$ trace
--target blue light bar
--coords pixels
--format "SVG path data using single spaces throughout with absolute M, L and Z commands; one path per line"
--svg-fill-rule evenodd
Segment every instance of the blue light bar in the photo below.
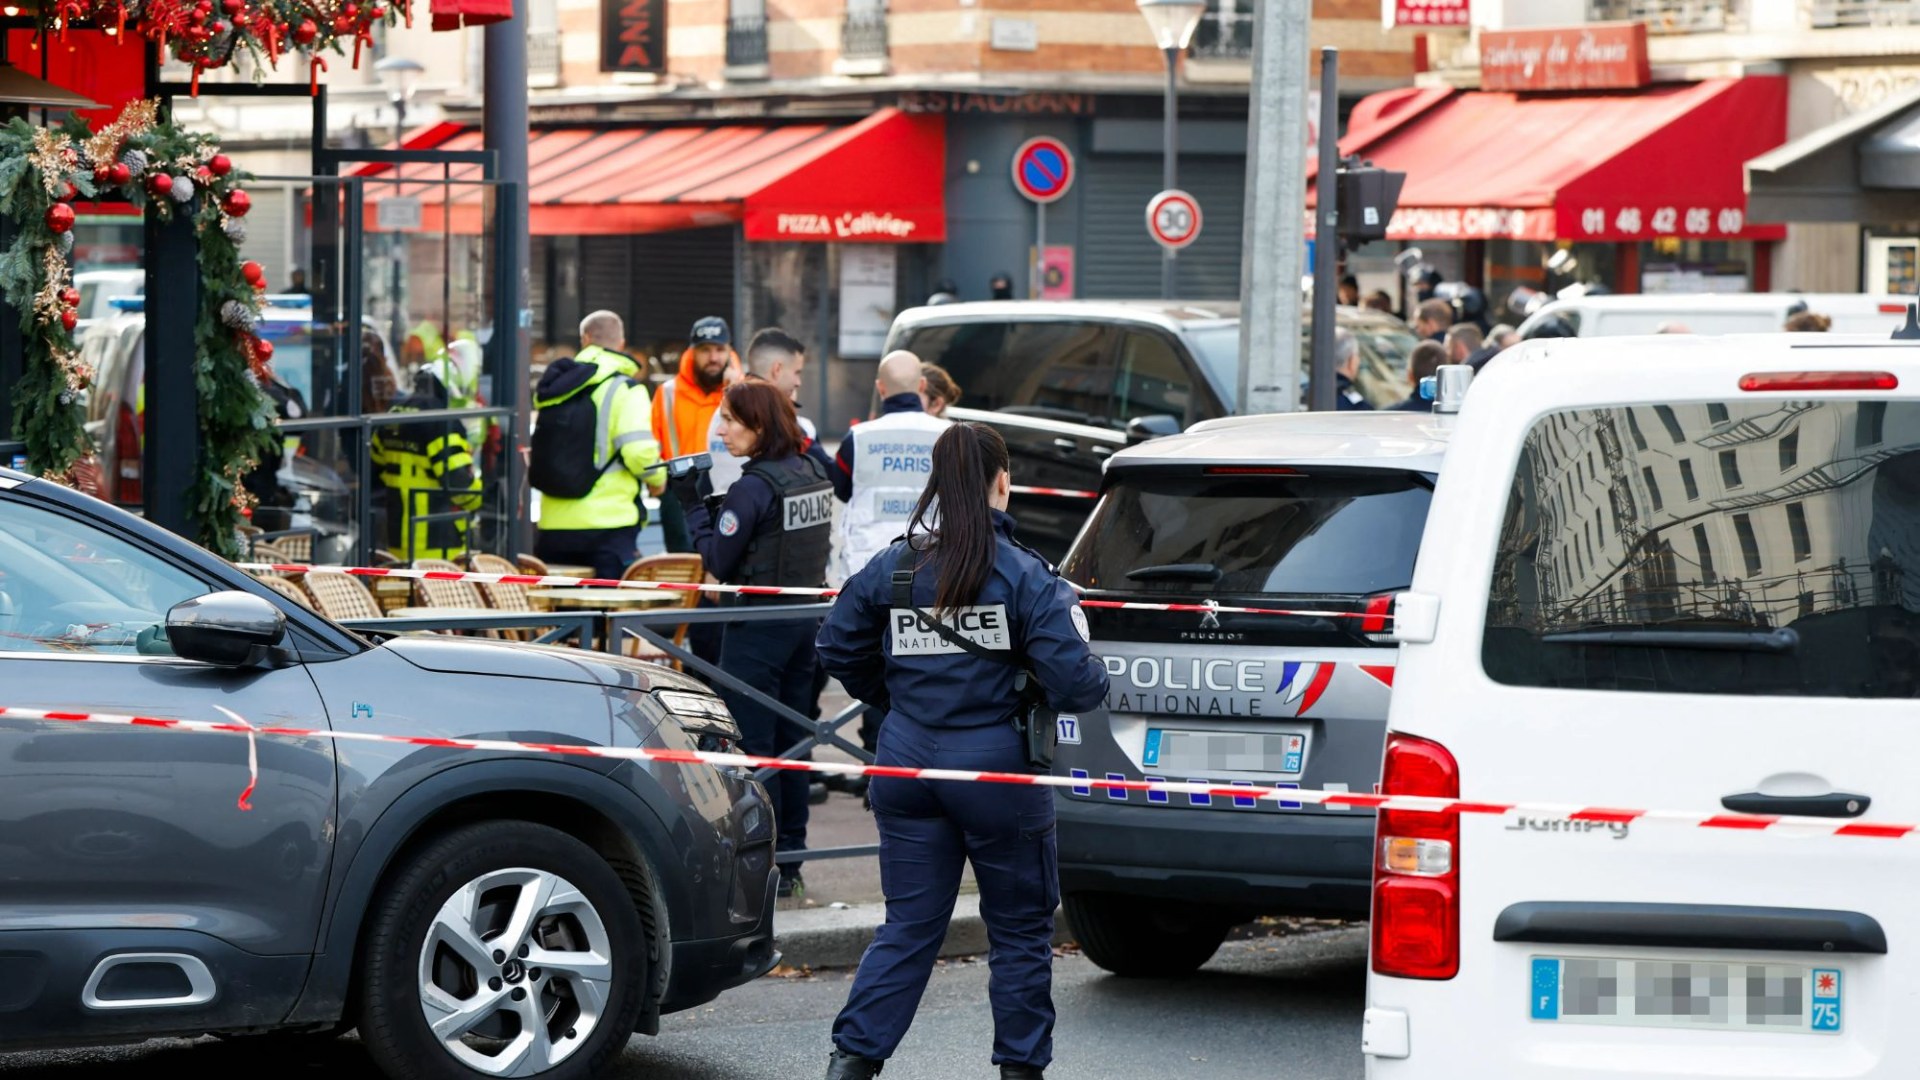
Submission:
M 312 308 L 313 298 L 308 294 L 267 294 L 262 298 L 263 304 L 272 306 L 296 308 Z
M 137 312 L 144 311 L 144 296 L 115 296 L 108 299 L 108 305 L 118 311 L 127 312 Z

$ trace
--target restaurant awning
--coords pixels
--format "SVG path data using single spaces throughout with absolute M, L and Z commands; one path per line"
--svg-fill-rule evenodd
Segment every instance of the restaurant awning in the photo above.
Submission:
M 1920 189 L 1920 86 L 1892 96 L 1879 106 L 1834 123 L 1750 160 L 1746 167 L 1750 213 L 1757 221 L 1866 223 L 1904 221 L 1914 217 L 1915 191 Z
M 530 230 L 533 235 L 599 235 L 661 232 L 741 222 L 747 239 L 830 242 L 944 242 L 945 147 L 943 119 L 887 109 L 853 124 L 736 125 L 549 129 L 532 132 L 529 140 Z M 398 188 L 381 181 L 366 185 L 369 204 L 396 195 L 422 200 L 421 228 L 438 231 L 450 212 L 454 232 L 476 231 L 485 213 L 479 166 L 458 166 L 443 174 L 441 165 L 401 165 Z M 473 128 L 451 128 L 407 139 L 408 149 L 481 149 L 481 134 Z M 360 174 L 386 180 L 394 177 L 391 166 L 365 166 Z
M 1783 77 L 1761 76 L 1649 87 L 1631 92 L 1561 93 L 1466 92 L 1422 86 L 1371 95 L 1356 106 L 1339 149 L 1408 176 L 1388 232 L 1396 240 L 1510 239 L 1627 242 L 1668 237 L 1703 240 L 1781 238 L 1785 230 L 1748 221 L 1742 165 L 1785 138 L 1786 86 Z

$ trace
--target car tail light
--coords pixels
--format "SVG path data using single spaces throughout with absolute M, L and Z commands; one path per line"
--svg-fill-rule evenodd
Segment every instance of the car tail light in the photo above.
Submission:
M 1366 599 L 1364 610 L 1364 616 L 1360 622 L 1360 631 L 1370 639 L 1379 642 L 1392 642 L 1394 636 L 1389 632 L 1394 593 L 1375 595 Z
M 1372 920 L 1372 968 L 1375 973 L 1394 977 L 1445 980 L 1457 974 L 1459 959 L 1459 814 L 1382 810 L 1377 815 Z M 1395 733 L 1388 735 L 1383 762 L 1382 794 L 1459 798 L 1458 764 L 1445 747 L 1428 740 Z
M 1899 380 L 1893 373 L 1876 371 L 1810 371 L 1806 372 L 1767 372 L 1747 374 L 1738 381 L 1741 391 L 1838 391 L 1893 390 L 1898 388 Z
M 1878 305 L 1878 312 L 1882 314 L 1904 314 L 1907 310 L 1907 305 L 1902 303 L 1882 303 Z
M 115 502 L 124 505 L 139 505 L 143 503 L 142 455 L 142 441 L 136 417 L 130 405 L 123 403 L 118 408 L 116 423 L 116 444 L 117 466 L 114 481 Z

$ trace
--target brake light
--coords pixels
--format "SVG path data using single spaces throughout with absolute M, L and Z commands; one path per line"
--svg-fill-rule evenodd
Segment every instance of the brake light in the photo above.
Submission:
M 123 505 L 143 505 L 142 453 L 143 449 L 140 431 L 133 409 L 124 402 L 118 408 L 116 422 L 116 450 L 117 462 L 114 492 L 116 502 Z
M 1892 390 L 1899 388 L 1899 380 L 1893 373 L 1874 371 L 1811 371 L 1807 372 L 1767 372 L 1747 374 L 1738 381 L 1741 391 L 1837 391 Z
M 1445 980 L 1457 974 L 1459 961 L 1459 814 L 1381 810 L 1377 816 L 1372 922 L 1372 971 L 1392 977 Z M 1459 798 L 1460 788 L 1457 761 L 1440 743 L 1390 732 L 1384 753 L 1381 794 Z
M 1361 621 L 1361 631 L 1375 640 L 1391 640 L 1391 635 L 1386 633 L 1394 599 L 1394 594 L 1381 594 L 1367 599 L 1364 609 L 1364 616 Z
M 1891 303 L 1882 303 L 1878 305 L 1878 312 L 1882 314 L 1904 314 L 1907 310 L 1907 304 Z
M 1203 475 L 1218 476 L 1249 475 L 1270 475 L 1299 476 L 1304 474 L 1293 468 L 1274 466 L 1208 466 L 1203 471 Z

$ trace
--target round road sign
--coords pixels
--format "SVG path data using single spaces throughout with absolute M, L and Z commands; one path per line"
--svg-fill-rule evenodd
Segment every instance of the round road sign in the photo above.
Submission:
M 1037 203 L 1050 203 L 1063 197 L 1072 185 L 1075 168 L 1073 157 L 1065 144 L 1056 138 L 1042 136 L 1029 139 L 1018 148 L 1012 160 L 1012 179 L 1017 190 L 1026 198 Z
M 1170 249 L 1181 249 L 1193 243 L 1200 233 L 1202 224 L 1202 213 L 1194 197 L 1183 191 L 1175 189 L 1161 192 L 1149 202 L 1146 213 L 1147 227 L 1152 238 L 1163 247 Z

